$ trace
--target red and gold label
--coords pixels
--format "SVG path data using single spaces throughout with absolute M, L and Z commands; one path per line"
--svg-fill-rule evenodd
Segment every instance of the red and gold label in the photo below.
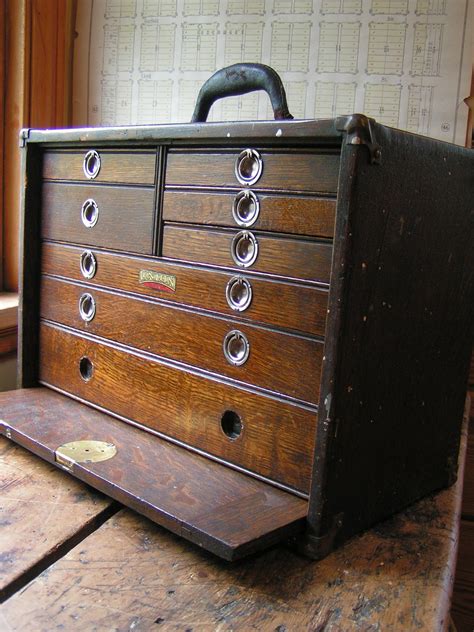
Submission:
M 159 291 L 172 292 L 176 292 L 176 276 L 148 270 L 141 270 L 139 273 L 139 283 L 145 286 Z

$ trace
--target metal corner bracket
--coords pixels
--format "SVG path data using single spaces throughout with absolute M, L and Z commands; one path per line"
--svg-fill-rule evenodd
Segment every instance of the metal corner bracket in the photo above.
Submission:
M 20 148 L 24 148 L 26 144 L 27 139 L 28 139 L 30 134 L 31 128 L 22 128 L 19 133 L 19 146 Z
M 334 549 L 334 541 L 337 534 L 343 523 L 343 513 L 340 513 L 334 516 L 332 524 L 328 531 L 321 536 L 314 535 L 309 527 L 301 540 L 298 540 L 296 544 L 298 552 L 311 559 L 318 560 L 327 556 Z
M 10 426 L 4 421 L 0 419 L 0 435 L 2 434 L 9 439 L 11 439 L 12 438 L 12 434 Z
M 346 143 L 353 145 L 364 145 L 369 149 L 370 160 L 371 164 L 381 164 L 382 153 L 380 145 L 376 141 L 373 129 L 374 120 L 362 114 L 355 114 L 338 117 L 335 122 L 336 128 L 339 131 L 346 132 L 347 136 Z

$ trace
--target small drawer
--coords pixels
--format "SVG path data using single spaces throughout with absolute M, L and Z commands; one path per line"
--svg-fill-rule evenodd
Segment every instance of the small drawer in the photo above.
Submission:
M 329 283 L 332 254 L 332 244 L 328 243 L 263 235 L 250 230 L 234 231 L 209 230 L 172 225 L 165 225 L 163 235 L 162 254 L 166 257 L 188 261 L 235 268 L 242 271 L 262 272 L 285 277 Z
M 271 195 L 247 189 L 242 189 L 233 193 L 206 193 L 195 191 L 165 190 L 163 205 L 163 219 L 167 221 L 245 228 L 275 232 L 332 238 L 334 231 L 336 200 L 332 199 L 296 196 Z
M 170 151 L 168 155 L 165 181 L 165 185 L 217 187 L 245 187 L 250 186 L 256 189 L 284 190 L 302 192 L 336 193 L 339 173 L 339 154 L 303 153 L 296 151 L 292 153 L 275 153 L 250 149 L 244 149 L 231 152 L 216 153 L 194 151 Z M 247 161 L 242 157 L 245 152 L 252 152 Z
M 174 360 L 242 382 L 314 404 L 318 401 L 323 344 L 310 338 L 265 329 L 221 318 L 204 315 L 187 310 L 83 286 L 42 277 L 40 317 L 169 359 Z
M 47 180 L 57 180 L 91 182 L 91 183 L 100 182 L 151 185 L 155 184 L 156 158 L 155 152 L 114 152 L 98 149 L 85 149 L 81 152 L 53 151 L 45 152 L 43 158 L 43 178 Z
M 42 225 L 41 234 L 43 239 L 64 241 L 146 254 L 152 254 L 153 250 L 154 215 L 154 188 L 132 188 L 128 187 L 72 184 L 44 182 L 42 193 Z
M 305 408 L 256 394 L 172 367 L 155 360 L 117 349 L 110 345 L 43 323 L 40 328 L 40 381 L 141 425 L 239 467 L 305 493 L 309 491 L 317 414 Z
M 176 264 L 162 260 L 154 260 L 45 242 L 42 248 L 42 273 L 61 276 L 80 282 L 87 282 L 101 286 L 135 293 L 179 303 L 248 320 L 320 336 L 324 336 L 327 308 L 327 290 L 274 280 L 269 280 L 239 272 L 235 274 L 214 270 Z M 243 281 L 250 285 L 251 298 L 246 309 L 235 310 L 235 302 L 246 298 L 235 298 L 235 292 L 240 290 L 234 285 Z

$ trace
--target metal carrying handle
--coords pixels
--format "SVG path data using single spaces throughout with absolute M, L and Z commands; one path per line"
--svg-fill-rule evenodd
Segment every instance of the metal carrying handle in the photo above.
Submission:
M 240 95 L 254 91 L 263 90 L 268 93 L 273 109 L 275 120 L 294 119 L 288 109 L 285 90 L 278 74 L 270 67 L 262 64 L 252 63 L 241 63 L 232 65 L 217 71 L 202 86 L 198 95 L 194 112 L 191 119 L 191 123 L 205 122 L 211 107 L 216 100 L 227 97 Z

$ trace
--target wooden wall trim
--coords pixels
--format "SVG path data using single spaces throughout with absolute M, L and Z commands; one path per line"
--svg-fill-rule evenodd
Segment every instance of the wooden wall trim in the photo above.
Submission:
M 0 258 L 2 262 L 4 253 L 3 244 L 3 238 L 4 194 L 4 189 L 3 185 L 4 179 L 4 128 L 5 122 L 4 118 L 5 110 L 5 79 L 6 47 L 5 8 L 5 0 L 0 0 L 0 92 L 0 182 Z M 0 288 L 3 288 L 3 264 L 0 267 Z
M 0 0 L 4 3 L 6 28 L 6 57 L 5 88 L 4 151 L 7 158 L 4 165 L 3 266 L 3 288 L 10 291 L 18 291 L 18 266 L 19 194 L 21 185 L 20 154 L 18 139 L 19 130 L 23 127 L 69 127 L 71 120 L 72 90 L 72 67 L 75 20 L 77 0 Z

